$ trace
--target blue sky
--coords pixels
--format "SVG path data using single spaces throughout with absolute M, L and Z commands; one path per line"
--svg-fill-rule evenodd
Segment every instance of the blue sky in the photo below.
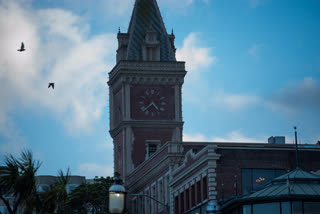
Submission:
M 293 143 L 293 126 L 297 125 L 300 143 L 316 143 L 320 138 L 320 27 L 320 1 L 314 0 L 303 1 L 292 0 L 157 0 L 168 32 L 174 31 L 176 37 L 177 59 L 186 61 L 187 74 L 183 88 L 184 141 L 247 142 L 266 142 L 269 136 L 286 136 L 287 143 Z M 9 153 L 18 155 L 22 148 L 27 148 L 32 150 L 36 158 L 43 162 L 38 174 L 56 175 L 59 169 L 66 170 L 69 166 L 73 175 L 86 175 L 89 179 L 95 176 L 111 176 L 113 172 L 113 147 L 109 132 L 108 73 L 115 64 L 115 56 L 117 45 L 116 35 L 119 26 L 126 33 L 134 3 L 134 0 L 40 0 L 0 0 L 0 157 Z M 21 53 L 16 51 L 23 40 L 28 51 Z M 55 90 L 47 90 L 47 82 L 56 82 Z

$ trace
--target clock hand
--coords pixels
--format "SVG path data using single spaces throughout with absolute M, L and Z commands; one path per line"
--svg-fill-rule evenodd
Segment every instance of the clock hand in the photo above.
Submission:
M 159 112 L 159 108 L 155 105 L 153 101 L 152 102 L 150 105 L 152 104 Z
M 143 111 L 147 110 L 152 104 L 151 102 L 147 107 L 143 107 L 142 110 Z

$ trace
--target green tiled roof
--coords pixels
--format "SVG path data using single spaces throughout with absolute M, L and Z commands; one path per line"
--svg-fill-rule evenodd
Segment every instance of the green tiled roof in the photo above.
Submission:
M 244 197 L 244 198 L 248 199 L 259 198 L 266 198 L 264 197 L 273 198 L 277 198 L 285 195 L 296 196 L 302 196 L 306 197 L 309 196 L 320 197 L 320 177 L 311 173 L 304 171 L 298 167 L 297 169 L 276 178 L 271 181 L 265 188 L 261 190 Z
M 160 43 L 160 61 L 175 61 L 174 51 L 172 47 L 165 28 L 156 0 L 136 0 L 133 11 L 128 30 L 129 38 L 128 50 L 127 55 L 127 60 L 139 61 L 142 60 L 142 52 L 141 47 L 144 40 L 146 31 L 151 27 L 157 32 L 157 38 Z
M 222 206 L 222 210 L 223 209 L 233 204 L 240 203 L 256 203 L 270 201 L 295 200 L 315 200 L 320 201 L 320 177 L 311 173 L 304 171 L 298 167 L 297 169 L 278 177 L 274 179 L 264 188 L 254 193 L 247 195 L 238 197 L 225 202 Z
M 307 180 L 314 179 L 319 180 L 320 178 L 320 177 L 316 175 L 302 170 L 303 169 L 298 168 L 288 173 L 278 177 L 272 180 L 272 182 L 278 182 L 289 179 L 290 180 Z

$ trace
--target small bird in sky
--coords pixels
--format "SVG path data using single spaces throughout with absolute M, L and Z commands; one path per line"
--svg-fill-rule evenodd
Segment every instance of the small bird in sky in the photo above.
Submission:
M 54 83 L 49 83 L 48 88 L 52 87 L 53 90 L 54 88 Z
M 19 51 L 21 52 L 26 50 L 24 47 L 24 43 L 22 41 L 20 49 L 16 50 Z

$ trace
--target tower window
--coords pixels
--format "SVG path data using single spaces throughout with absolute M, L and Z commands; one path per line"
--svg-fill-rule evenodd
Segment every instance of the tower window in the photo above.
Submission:
M 146 159 L 147 159 L 153 155 L 155 153 L 156 153 L 160 146 L 160 140 L 147 140 L 146 143 Z
M 158 145 L 153 144 L 149 145 L 149 157 L 153 155 L 156 151 L 157 150 L 157 146 Z

